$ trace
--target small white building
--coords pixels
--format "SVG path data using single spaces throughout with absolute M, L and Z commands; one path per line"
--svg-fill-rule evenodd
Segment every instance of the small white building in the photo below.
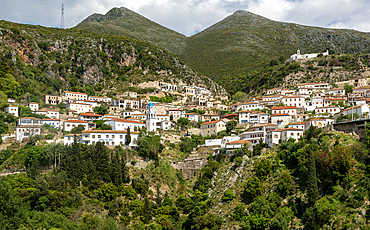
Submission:
M 305 121 L 307 122 L 296 122 L 290 123 L 288 124 L 288 128 L 290 128 L 303 129 L 304 131 L 309 129 L 310 127 L 310 121 Z
M 201 135 L 205 137 L 205 136 L 209 136 L 213 134 L 217 134 L 218 132 L 226 130 L 226 124 L 224 121 L 220 120 L 218 120 L 214 121 L 206 122 L 200 125 L 201 129 Z
M 290 59 L 292 60 L 309 59 L 317 57 L 320 54 L 324 55 L 322 56 L 327 56 L 329 55 L 329 51 L 327 50 L 326 52 L 322 53 L 317 53 L 305 54 L 301 54 L 300 50 L 298 49 L 296 54 L 291 55 Z
M 13 116 L 18 117 L 18 106 L 10 105 L 9 106 L 5 108 L 5 113 L 9 113 L 15 115 Z
M 81 120 L 68 120 L 63 123 L 63 131 L 69 132 L 74 128 L 80 126 L 78 125 L 82 125 L 86 128 L 83 130 L 88 130 L 88 122 Z
M 200 117 L 201 121 L 206 122 L 208 122 L 214 120 L 219 120 L 220 118 L 220 116 L 216 114 L 202 114 Z
M 329 84 L 330 83 L 321 82 L 319 83 L 310 83 L 298 84 L 298 93 L 301 94 L 311 94 L 319 91 L 326 92 L 330 89 Z
M 239 113 L 238 111 L 239 117 L 239 124 L 243 124 L 250 123 L 257 124 L 268 123 L 269 121 L 269 114 L 263 112 L 257 111 L 240 111 Z
M 286 141 L 291 138 L 295 139 L 296 142 L 303 137 L 304 130 L 303 129 L 289 128 L 286 128 L 282 129 L 276 129 L 271 131 L 267 133 L 266 141 L 269 147 L 272 148 L 277 145 L 281 144 L 284 141 Z
M 74 138 L 76 135 L 76 139 L 78 143 L 81 143 L 81 136 L 83 135 L 79 134 L 66 134 L 68 135 L 64 135 L 63 140 L 64 138 L 64 145 L 69 146 L 71 146 L 74 142 Z
M 275 95 L 269 96 L 263 96 L 262 99 L 263 102 L 275 102 L 280 101 L 281 98 L 283 98 L 283 96 L 279 94 Z
M 199 114 L 195 113 L 187 113 L 186 112 L 185 117 L 190 121 L 198 122 L 199 120 Z
M 43 117 L 42 122 L 43 125 L 46 124 L 50 125 L 51 128 L 54 128 L 59 129 L 61 124 L 60 119 L 44 118 Z
M 324 105 L 324 99 L 320 97 L 315 97 L 310 100 L 311 101 L 306 101 L 306 105 L 304 107 L 306 111 L 313 111 L 317 108 L 319 107 L 323 107 Z
M 62 99 L 65 100 L 87 100 L 88 98 L 87 94 L 86 93 L 74 92 L 68 91 L 64 91 L 62 94 Z
M 226 154 L 232 154 L 235 150 L 236 149 L 242 148 L 246 145 L 248 146 L 248 150 L 251 151 L 253 151 L 253 145 L 250 141 L 246 140 L 236 140 L 238 141 L 234 141 L 227 143 L 226 144 Z
M 30 102 L 28 106 L 32 111 L 36 111 L 39 110 L 39 104 L 35 102 L 31 102 L 31 104 Z
M 278 88 L 274 88 L 272 89 L 268 89 L 266 93 L 266 95 L 277 94 L 279 94 L 281 91 L 282 90 Z
M 186 112 L 182 110 L 178 109 L 168 109 L 167 112 L 168 114 L 173 116 L 173 120 L 176 121 L 180 118 L 183 117 L 185 117 L 185 114 Z
M 8 98 L 8 103 L 15 103 L 15 99 L 11 98 Z
M 127 119 L 113 118 L 113 119 L 105 121 L 104 124 L 109 125 L 112 127 L 112 130 L 121 131 L 127 131 L 127 128 L 130 127 L 130 131 L 138 130 L 142 129 L 145 125 L 144 123 L 137 121 L 129 119 Z
M 332 119 L 324 119 L 318 118 L 314 118 L 309 120 L 310 124 L 310 126 L 316 127 L 318 128 L 322 128 L 328 125 L 333 124 L 334 120 Z
M 261 110 L 265 108 L 265 106 L 261 103 L 258 101 L 251 101 L 253 102 L 248 102 L 242 103 L 241 107 L 237 109 L 240 110 L 240 109 L 243 110 L 257 110 L 257 109 Z

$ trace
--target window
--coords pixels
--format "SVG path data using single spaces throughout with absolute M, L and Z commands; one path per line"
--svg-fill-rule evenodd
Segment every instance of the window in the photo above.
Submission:
M 95 144 L 95 141 L 92 141 L 92 144 Z
M 70 137 L 68 137 L 68 140 L 70 140 Z
M 123 137 L 123 135 L 120 135 L 120 139 L 124 138 Z
M 278 135 L 276 134 L 274 134 L 274 138 L 278 138 Z
M 114 142 L 111 142 L 111 145 L 114 145 Z
M 98 135 L 98 138 L 101 138 L 101 135 Z
M 106 135 L 106 138 L 109 138 L 109 135 Z

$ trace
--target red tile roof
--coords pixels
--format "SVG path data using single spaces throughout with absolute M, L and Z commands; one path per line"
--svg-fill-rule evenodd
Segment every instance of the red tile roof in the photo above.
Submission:
M 118 122 L 122 122 L 133 123 L 144 124 L 144 123 L 137 121 L 125 119 L 118 118 L 114 118 L 111 120 Z
M 80 116 L 89 116 L 102 117 L 102 115 L 95 113 L 81 113 Z
M 298 107 L 294 106 L 275 106 L 277 107 L 272 107 L 272 110 L 276 110 L 287 109 L 295 109 Z
M 223 120 L 215 120 L 217 121 L 213 121 L 202 123 L 201 126 L 209 124 L 217 123 Z
M 69 120 L 65 121 L 65 124 L 67 122 L 78 123 L 88 123 L 86 121 L 80 120 Z
M 248 143 L 252 144 L 250 141 L 246 140 L 239 140 L 237 141 L 233 141 L 226 144 L 241 144 Z

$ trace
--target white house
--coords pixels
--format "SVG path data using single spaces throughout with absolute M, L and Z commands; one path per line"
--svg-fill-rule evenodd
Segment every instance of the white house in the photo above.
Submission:
M 344 88 L 331 88 L 333 89 L 329 89 L 329 95 L 338 96 L 343 96 L 345 95 L 345 91 Z
M 275 106 L 277 107 L 272 107 L 272 115 L 277 114 L 287 114 L 291 116 L 295 116 L 297 113 L 297 107 L 295 106 Z
M 284 126 L 289 124 L 291 120 L 291 116 L 289 114 L 285 114 L 286 113 L 282 114 L 275 114 L 271 115 L 271 123 L 274 124 L 278 125 L 279 126 L 284 125 Z
M 287 89 L 282 89 L 281 91 L 281 95 L 286 96 L 295 94 L 297 92 L 295 90 Z
M 190 121 L 198 122 L 199 120 L 199 114 L 195 113 L 187 113 L 186 112 L 185 117 Z
M 93 112 L 88 112 L 90 113 L 81 113 L 78 117 L 79 120 L 82 120 L 88 122 L 93 122 L 95 120 L 102 120 L 103 117 L 104 116 Z
M 311 101 L 306 101 L 306 105 L 304 107 L 306 111 L 314 111 L 315 109 L 315 108 L 319 107 L 323 107 L 324 105 L 324 99 L 320 97 L 315 97 L 310 100 Z
M 99 105 L 100 103 L 101 102 L 90 100 L 85 100 L 82 102 L 80 103 L 84 103 L 90 105 L 91 105 L 92 109 L 93 109 Z
M 67 109 L 75 111 L 78 113 L 83 113 L 92 112 L 93 110 L 92 106 L 90 104 L 84 103 L 73 102 L 69 102 L 67 105 Z
M 288 124 L 288 128 L 290 128 L 303 129 L 304 131 L 309 129 L 310 125 L 310 121 L 305 121 L 307 122 L 296 122 L 290 123 Z
M 17 141 L 21 141 L 25 138 L 27 138 L 33 135 L 40 135 L 41 131 L 41 119 L 30 117 L 25 117 L 17 120 L 16 135 L 16 139 Z
M 277 94 L 281 92 L 281 89 L 277 88 L 272 88 L 274 89 L 268 89 L 266 93 L 266 95 Z
M 311 126 L 315 127 L 322 128 L 333 123 L 335 121 L 332 119 L 324 119 L 318 118 L 314 118 L 309 120 Z
M 108 97 L 93 96 L 89 96 L 88 99 L 88 100 L 93 101 L 102 102 L 111 103 L 112 101 L 112 99 Z
M 228 143 L 226 143 L 226 154 L 232 154 L 235 150 L 236 149 L 242 148 L 246 145 L 248 146 L 248 150 L 253 151 L 253 145 L 250 141 L 246 140 L 239 140 L 235 141 L 232 141 Z
M 64 135 L 63 140 L 64 138 L 64 145 L 71 146 L 74 142 L 74 138 L 76 135 L 76 138 L 77 142 L 81 143 L 81 136 L 83 135 L 79 134 L 66 134 L 68 135 Z
M 39 104 L 35 102 L 30 102 L 32 103 L 29 103 L 28 107 L 33 111 L 39 110 Z
M 319 82 L 321 83 L 310 83 L 298 84 L 298 93 L 301 94 L 310 94 L 319 91 L 328 92 L 329 88 L 330 90 L 329 83 Z
M 45 109 L 41 110 L 37 110 L 33 112 L 36 114 L 41 115 L 45 115 L 47 117 L 55 119 L 59 119 L 60 113 L 58 110 L 52 110 Z
M 269 115 L 266 113 L 258 111 L 240 111 L 239 113 L 238 111 L 239 117 L 239 124 L 252 123 L 257 124 L 264 123 L 268 123 L 269 119 Z
M 327 56 L 329 55 L 329 51 L 327 50 L 326 52 L 322 53 L 317 53 L 305 54 L 301 54 L 299 49 L 298 49 L 296 54 L 291 55 L 290 59 L 292 60 L 301 59 L 309 59 L 317 57 L 320 54 L 324 55 L 322 56 Z
M 326 114 L 333 115 L 340 112 L 340 108 L 337 106 L 329 106 L 327 107 L 321 107 L 315 108 L 315 114 Z
M 237 110 L 257 110 L 257 109 L 261 110 L 265 108 L 265 106 L 261 103 L 258 101 L 251 101 L 253 102 L 248 102 L 242 103 L 241 107 Z
M 15 99 L 11 98 L 8 98 L 8 103 L 15 103 Z
M 269 147 L 272 148 L 277 145 L 283 142 L 284 141 L 286 141 L 291 138 L 295 139 L 296 143 L 301 137 L 303 137 L 304 130 L 303 129 L 289 128 L 285 128 L 283 129 L 276 129 L 271 131 L 267 133 L 266 141 Z
M 353 114 L 357 113 L 359 116 L 368 115 L 369 115 L 369 105 L 367 104 L 364 104 L 360 105 L 348 108 L 342 111 L 342 113 L 345 117 L 345 115 L 349 115 L 353 113 Z
M 266 144 L 266 134 L 272 130 L 273 130 L 277 128 L 277 125 L 269 123 L 270 124 L 265 124 L 256 126 L 249 129 L 245 132 L 242 133 L 237 136 L 239 136 L 241 140 L 247 140 L 251 142 L 252 144 L 256 144 L 260 143 L 261 138 L 264 144 L 265 142 Z
M 281 98 L 283 98 L 283 96 L 279 94 L 275 95 L 269 96 L 263 96 L 262 99 L 263 102 L 276 101 L 280 101 Z
M 5 113 L 9 113 L 15 115 L 13 116 L 18 117 L 18 106 L 10 105 L 9 106 L 5 108 Z
M 114 118 L 110 120 L 104 122 L 104 124 L 109 125 L 112 127 L 112 130 L 121 131 L 126 131 L 129 126 L 131 131 L 138 130 L 142 129 L 145 125 L 144 123 L 138 121 L 126 119 Z
M 185 117 L 185 111 L 178 109 L 168 109 L 167 112 L 168 114 L 173 116 L 173 120 L 176 121 L 181 117 Z
M 62 94 L 62 99 L 65 100 L 87 100 L 88 98 L 87 94 L 86 93 L 74 92 L 68 91 L 64 91 Z
M 206 122 L 200 125 L 201 129 L 201 135 L 204 136 L 209 136 L 213 134 L 217 134 L 218 132 L 226 130 L 226 124 L 224 121 L 220 120 L 218 120 L 214 121 Z
M 82 134 L 81 139 L 81 143 L 88 144 L 88 145 L 95 144 L 99 142 L 105 142 L 105 145 L 110 146 L 125 146 L 126 139 L 127 135 L 127 131 L 121 130 L 90 130 L 88 131 L 83 131 Z M 136 141 L 138 137 L 139 132 L 131 131 L 130 130 L 131 141 L 128 146 L 136 146 Z
M 51 128 L 56 128 L 56 129 L 60 128 L 61 123 L 60 120 L 60 119 L 44 118 L 43 117 L 42 122 L 43 125 L 46 124 L 50 125 Z
M 214 120 L 219 120 L 220 118 L 220 116 L 216 114 L 203 114 L 200 116 L 200 120 L 204 122 L 208 122 Z
M 63 131 L 69 132 L 74 128 L 80 126 L 78 125 L 83 125 L 85 128 L 85 130 L 88 130 L 88 123 L 86 121 L 80 120 L 68 120 L 63 123 Z
M 301 96 L 286 96 L 288 97 L 283 97 L 281 100 L 282 103 L 286 106 L 297 106 L 295 107 L 300 108 L 304 107 L 305 103 L 305 98 Z

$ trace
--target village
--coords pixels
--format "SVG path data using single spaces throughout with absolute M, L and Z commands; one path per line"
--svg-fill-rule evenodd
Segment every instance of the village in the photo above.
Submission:
M 271 148 L 291 138 L 298 141 L 310 127 L 324 128 L 332 124 L 349 120 L 365 119 L 369 117 L 370 87 L 366 78 L 335 82 L 335 88 L 328 83 L 323 82 L 299 84 L 293 89 L 283 89 L 277 88 L 269 89 L 260 97 L 254 97 L 244 102 L 230 103 L 227 97 L 217 98 L 208 90 L 204 88 L 191 86 L 181 86 L 181 94 L 179 86 L 162 82 L 158 89 L 159 95 L 176 95 L 176 99 L 169 103 L 151 101 L 152 97 L 147 95 L 139 98 L 136 92 L 127 92 L 120 98 L 112 98 L 101 96 L 89 96 L 85 93 L 65 91 L 59 96 L 53 95 L 45 95 L 43 105 L 33 102 L 27 105 L 34 113 L 45 118 L 29 117 L 19 117 L 19 105 L 12 98 L 8 99 L 9 105 L 4 111 L 18 117 L 14 133 L 2 134 L 2 140 L 7 143 L 16 141 L 21 142 L 33 135 L 40 135 L 44 126 L 64 133 L 53 140 L 47 140 L 49 144 L 55 142 L 70 146 L 76 137 L 78 142 L 90 145 L 99 142 L 103 142 L 109 147 L 128 145 L 135 148 L 137 139 L 141 130 L 158 134 L 180 135 L 170 131 L 177 130 L 185 131 L 185 136 L 196 135 L 202 135 L 206 140 L 204 146 L 213 147 L 214 155 L 223 150 L 227 153 L 231 153 L 237 148 L 242 148 L 246 146 L 252 151 L 255 145 L 263 143 Z M 229 122 L 234 129 L 228 135 L 224 134 Z M 176 125 L 179 119 L 190 125 L 182 126 Z M 97 108 L 105 108 L 105 113 L 98 112 Z M 131 141 L 127 142 L 128 131 Z M 64 105 L 60 110 L 60 104 Z

